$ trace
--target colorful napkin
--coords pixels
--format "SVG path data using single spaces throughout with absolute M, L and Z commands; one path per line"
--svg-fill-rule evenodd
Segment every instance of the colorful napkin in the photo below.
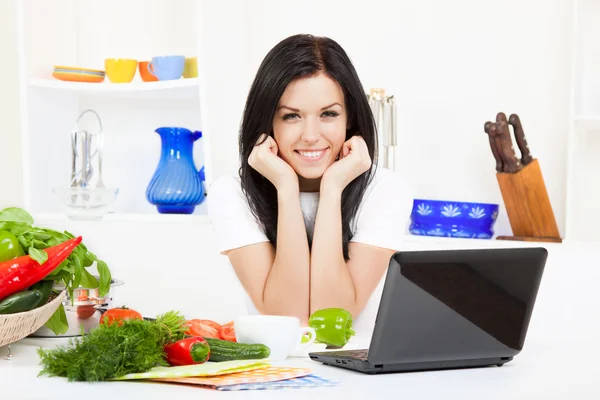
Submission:
M 206 377 L 172 378 L 162 378 L 150 379 L 153 381 L 199 385 L 206 386 L 210 388 L 218 388 L 230 385 L 254 383 L 264 383 L 301 377 L 309 375 L 312 371 L 307 368 L 275 367 L 268 367 L 247 371 L 223 375 Z
M 263 360 L 247 360 L 237 361 L 213 362 L 207 362 L 203 364 L 199 364 L 186 366 L 170 367 L 156 367 L 144 373 L 134 373 L 125 375 L 120 377 L 114 378 L 111 380 L 128 380 L 141 379 L 164 378 L 178 378 L 215 376 L 253 370 L 269 367 L 271 365 Z
M 233 385 L 221 386 L 216 387 L 217 390 L 222 391 L 232 391 L 255 390 L 271 390 L 291 388 L 295 389 L 300 388 L 308 388 L 326 386 L 333 386 L 338 384 L 338 381 L 327 379 L 313 374 L 302 377 L 281 381 L 254 383 L 249 383 Z

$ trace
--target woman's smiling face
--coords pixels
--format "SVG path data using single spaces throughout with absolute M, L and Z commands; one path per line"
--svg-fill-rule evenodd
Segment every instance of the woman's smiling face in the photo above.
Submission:
M 339 85 L 325 74 L 320 73 L 313 76 L 296 79 L 287 86 L 279 101 L 273 122 L 274 138 L 277 143 L 279 151 L 279 156 L 291 166 L 299 176 L 301 190 L 305 191 L 318 190 L 320 180 L 327 168 L 333 164 L 338 156 L 346 139 L 347 117 L 343 93 Z

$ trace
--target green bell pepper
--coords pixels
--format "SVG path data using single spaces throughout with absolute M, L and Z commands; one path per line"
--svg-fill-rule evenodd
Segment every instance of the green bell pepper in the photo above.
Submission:
M 356 332 L 352 329 L 352 317 L 351 313 L 344 309 L 340 308 L 328 308 L 315 311 L 309 318 L 309 326 L 315 330 L 317 341 L 333 346 L 339 347 L 343 347 Z
M 11 260 L 24 255 L 22 248 L 18 240 L 10 231 L 0 230 L 0 262 Z

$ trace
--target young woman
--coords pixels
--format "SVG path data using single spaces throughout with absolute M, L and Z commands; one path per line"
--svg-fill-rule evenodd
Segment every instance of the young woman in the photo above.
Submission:
M 220 251 L 227 256 L 249 298 L 250 313 L 297 316 L 304 324 L 312 312 L 322 308 L 341 307 L 350 311 L 355 318 L 361 313 L 384 275 L 392 255 L 400 246 L 413 201 L 404 183 L 391 171 L 376 167 L 377 137 L 374 121 L 366 95 L 352 63 L 343 49 L 332 39 L 296 34 L 280 42 L 267 55 L 260 66 L 248 96 L 240 131 L 239 148 L 241 165 L 239 177 L 221 177 L 210 187 L 209 212 L 216 229 Z

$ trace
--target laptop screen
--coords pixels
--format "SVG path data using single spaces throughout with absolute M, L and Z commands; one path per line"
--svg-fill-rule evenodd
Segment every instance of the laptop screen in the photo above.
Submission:
M 509 356 L 516 354 L 522 349 L 546 257 L 545 249 L 534 248 L 513 249 L 456 250 L 396 253 L 390 264 L 372 342 L 374 353 L 385 354 L 384 358 L 390 363 L 390 358 L 407 358 L 414 360 L 448 359 L 482 357 Z M 369 351 L 370 362 L 373 351 Z

